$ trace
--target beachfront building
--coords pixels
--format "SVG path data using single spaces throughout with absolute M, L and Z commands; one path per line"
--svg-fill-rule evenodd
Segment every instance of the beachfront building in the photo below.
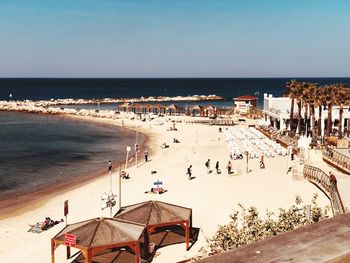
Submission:
M 249 95 L 243 95 L 245 96 L 240 96 L 233 99 L 234 101 L 235 113 L 246 114 L 248 113 L 251 108 L 256 108 L 258 99 L 257 97 Z
M 267 126 L 273 127 L 281 131 L 286 131 L 290 129 L 290 121 L 291 99 L 288 97 L 275 97 L 271 94 L 264 93 L 264 102 L 263 113 L 265 120 Z M 343 120 L 342 129 L 343 134 L 347 134 L 349 130 L 350 126 L 350 114 L 349 107 L 344 107 L 342 122 Z M 305 107 L 302 107 L 301 111 L 301 115 L 302 121 L 301 126 L 301 130 L 310 132 L 311 125 L 311 121 L 309 109 L 307 111 L 308 120 L 302 120 L 305 115 Z M 339 106 L 332 106 L 332 130 L 337 130 L 339 121 Z M 320 134 L 323 135 L 327 124 L 327 118 L 328 112 L 327 107 L 321 107 L 322 110 L 321 115 L 321 130 Z M 293 122 L 292 126 L 296 128 L 298 120 L 298 108 L 296 100 L 294 103 Z M 316 127 L 318 126 L 319 107 L 315 107 L 315 111 Z

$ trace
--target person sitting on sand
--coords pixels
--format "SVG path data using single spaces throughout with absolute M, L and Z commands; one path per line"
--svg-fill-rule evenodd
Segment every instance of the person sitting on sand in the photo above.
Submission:
M 164 142 L 161 146 L 162 149 L 169 148 L 169 145 L 168 145 Z
M 178 139 L 174 138 L 173 137 L 173 142 L 176 143 L 180 143 Z
M 122 178 L 123 179 L 129 179 L 130 178 L 129 174 L 128 174 L 124 171 L 122 171 L 120 175 Z

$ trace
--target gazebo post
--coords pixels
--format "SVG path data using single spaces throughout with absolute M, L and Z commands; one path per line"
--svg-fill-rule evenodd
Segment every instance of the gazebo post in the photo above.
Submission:
M 137 240 L 135 243 L 135 263 L 140 263 L 140 248 L 139 243 Z
M 90 247 L 88 250 L 87 248 L 86 255 L 86 261 L 84 262 L 88 263 L 91 263 L 92 261 L 92 251 Z
M 54 253 L 55 249 L 55 243 L 54 239 L 51 239 L 51 263 L 54 263 L 55 261 L 55 257 Z
M 189 220 L 187 220 L 185 224 L 186 226 L 185 230 L 186 228 L 186 251 L 190 250 L 189 249 Z

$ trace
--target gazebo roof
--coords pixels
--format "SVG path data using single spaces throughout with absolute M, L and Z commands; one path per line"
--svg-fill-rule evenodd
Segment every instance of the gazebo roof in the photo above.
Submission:
M 195 105 L 190 108 L 193 110 L 199 110 L 203 109 L 203 107 L 199 105 Z
M 258 98 L 254 96 L 248 95 L 243 95 L 245 96 L 240 96 L 233 99 L 236 101 L 244 101 L 242 100 L 246 101 L 250 101 L 257 100 Z
M 213 110 L 217 109 L 217 107 L 213 105 L 209 105 L 204 108 L 207 110 Z
M 146 104 L 140 104 L 140 108 L 147 108 L 147 109 L 152 107 L 152 105 L 148 103 L 144 103 Z
M 158 201 L 148 201 L 124 207 L 113 217 L 120 219 L 126 220 L 142 224 L 149 226 L 156 225 L 165 224 L 173 222 L 177 222 L 181 221 L 190 220 L 192 211 L 192 209 L 179 206 L 171 204 Z
M 53 238 L 55 240 L 64 241 L 65 237 L 65 234 L 71 234 L 76 236 L 77 246 L 82 247 L 88 248 L 105 246 L 116 245 L 123 243 L 133 242 L 139 240 L 143 233 L 146 226 L 136 223 L 112 218 L 95 218 L 88 220 L 84 221 L 73 224 L 67 226 Z
M 117 106 L 120 107 L 129 107 L 130 105 L 130 103 L 126 102 L 124 103 L 123 103 Z
M 131 103 L 133 104 L 129 105 L 129 107 L 134 108 L 138 108 L 142 107 L 142 104 L 138 103 Z
M 159 104 L 155 104 L 151 105 L 151 108 L 164 108 L 166 107 L 162 104 L 158 103 Z
M 169 104 L 171 105 L 166 106 L 166 109 L 178 109 L 179 107 L 178 106 L 174 104 Z

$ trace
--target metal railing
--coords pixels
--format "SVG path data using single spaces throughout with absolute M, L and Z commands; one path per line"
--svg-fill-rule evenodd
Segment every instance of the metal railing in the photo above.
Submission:
M 330 148 L 326 148 L 328 149 L 324 149 L 322 153 L 324 158 L 328 159 L 328 161 L 329 161 L 339 166 L 339 167 L 344 169 L 348 172 L 350 172 L 350 157 L 349 157 Z
M 334 215 L 345 213 L 345 210 L 338 190 L 336 181 L 331 181 L 330 177 L 320 169 L 309 165 L 305 165 L 304 167 L 303 174 L 306 179 L 317 186 L 320 190 L 324 192 L 325 194 L 330 200 L 332 208 L 333 214 Z

